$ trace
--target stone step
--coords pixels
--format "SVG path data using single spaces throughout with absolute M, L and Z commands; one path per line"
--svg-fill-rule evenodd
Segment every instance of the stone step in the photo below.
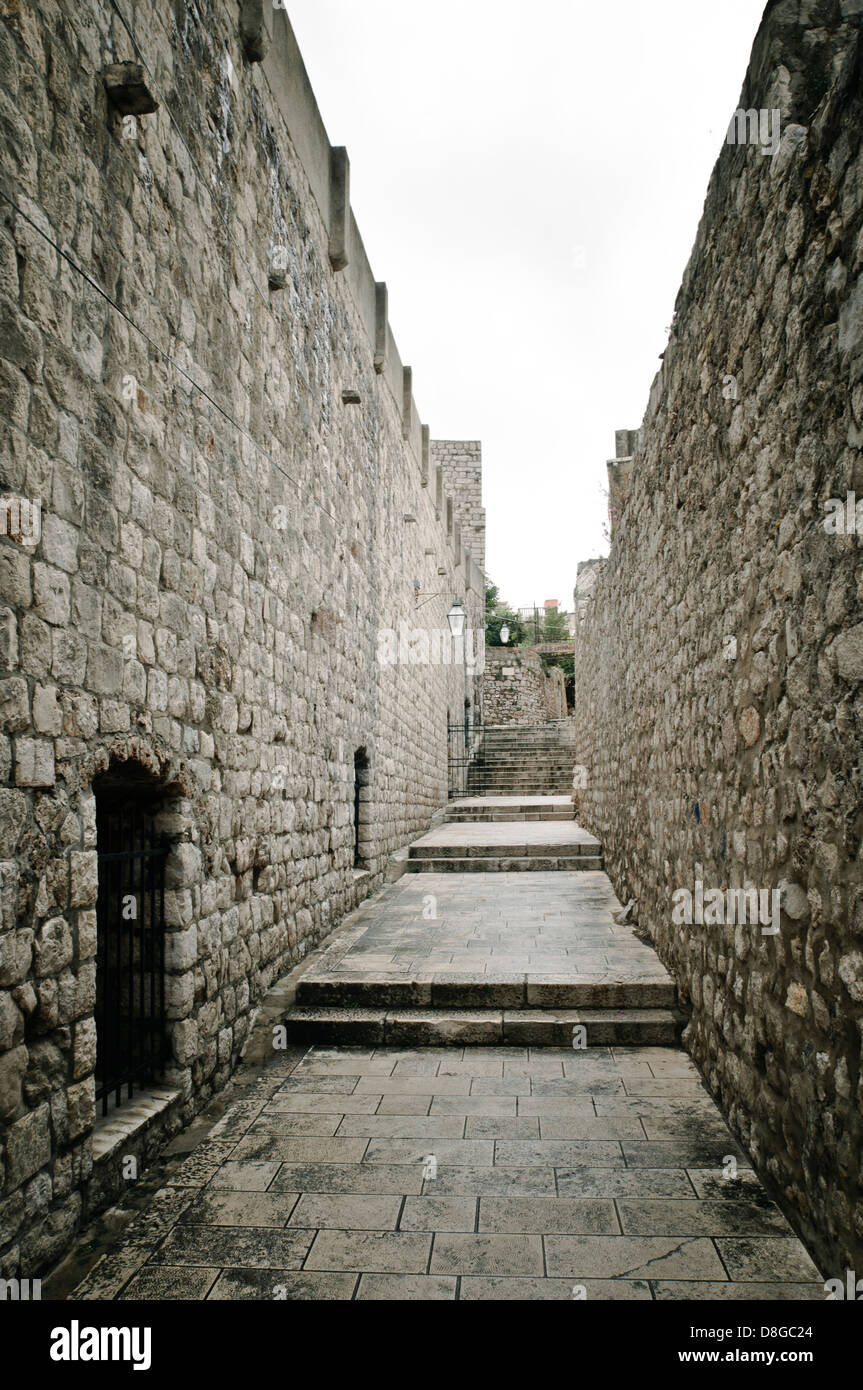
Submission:
M 470 783 L 467 789 L 470 795 L 515 795 L 526 793 L 527 789 L 523 784 L 507 782 L 491 782 L 475 784 Z M 534 779 L 530 785 L 530 790 L 538 794 L 555 795 L 565 795 L 572 791 L 571 779 L 567 784 L 562 781 L 539 783 Z
M 572 748 L 572 744 L 553 739 L 491 739 L 487 737 L 474 741 L 479 747 L 495 749 L 512 750 L 517 752 L 529 750 L 541 750 L 555 753 L 564 752 Z
M 575 810 L 570 792 L 553 796 L 508 796 L 465 797 L 452 801 L 445 809 L 444 814 L 447 822 L 456 823 L 496 821 L 507 822 L 571 821 L 575 819 Z
M 288 1043 L 409 1047 L 484 1046 L 502 1045 L 563 1047 L 574 1046 L 575 1028 L 586 1029 L 578 1041 L 584 1044 L 588 1056 L 591 1046 L 672 1046 L 677 1044 L 684 1020 L 675 1010 L 659 1008 L 552 1010 L 450 1009 L 427 1009 L 320 1008 L 297 1006 L 286 1012 L 282 1019 Z
M 467 769 L 468 779 L 472 781 L 511 781 L 528 789 L 535 783 L 540 783 L 550 780 L 562 780 L 571 784 L 573 776 L 573 768 L 569 766 L 562 768 L 527 767 L 523 769 L 500 767 L 480 767 L 473 765 Z
M 516 792 L 521 791 L 524 795 L 542 794 L 533 790 L 538 786 L 543 786 L 550 782 L 572 788 L 573 776 L 571 770 L 565 774 L 557 774 L 545 776 L 538 772 L 523 775 L 489 774 L 485 776 L 472 774 L 468 775 L 468 782 L 477 786 L 505 785 L 512 786 Z
M 409 856 L 405 864 L 405 871 L 409 873 L 469 873 L 492 872 L 574 872 L 604 870 L 602 854 L 561 853 L 559 847 L 552 855 L 543 856 L 524 853 L 508 857 L 491 855 L 487 850 L 484 856 L 468 855 L 456 858 L 439 855 L 433 858 L 418 858 Z
M 659 978 L 616 981 L 557 977 L 546 979 L 532 975 L 498 975 L 487 978 L 434 975 L 428 978 L 397 980 L 371 976 L 363 979 L 309 975 L 297 985 L 296 1005 L 317 1010 L 327 1008 L 405 1009 L 410 1008 L 537 1010 L 569 1010 L 674 1009 L 676 1005 L 676 986 L 664 972 Z
M 454 823 L 474 823 L 485 822 L 504 823 L 509 822 L 534 823 L 542 821 L 553 822 L 571 821 L 575 819 L 575 811 L 574 807 L 568 811 L 562 810 L 538 812 L 498 811 L 482 811 L 462 812 L 449 809 L 447 813 L 447 820 Z
M 576 760 L 570 756 L 560 756 L 548 754 L 529 754 L 519 755 L 507 753 L 495 754 L 486 752 L 475 754 L 471 760 L 471 766 L 514 766 L 518 767 L 549 766 L 572 767 Z
M 416 842 L 408 848 L 408 861 L 442 858 L 531 857 L 598 857 L 601 853 L 600 845 L 594 840 L 586 839 L 582 842 L 571 842 L 549 839 L 545 841 L 540 839 L 527 841 L 523 838 L 515 838 L 510 842 L 488 843 L 481 840 L 474 844 L 465 842 L 449 844 Z

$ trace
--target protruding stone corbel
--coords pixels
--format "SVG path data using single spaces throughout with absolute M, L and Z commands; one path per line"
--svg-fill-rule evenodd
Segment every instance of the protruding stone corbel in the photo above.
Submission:
M 346 268 L 349 263 L 350 191 L 350 166 L 346 147 L 332 147 L 330 154 L 330 234 L 329 254 L 331 265 L 336 272 Z
M 270 36 L 266 23 L 264 14 L 266 0 L 240 0 L 240 36 L 244 54 L 248 61 L 254 63 L 263 61 L 269 48 Z
M 102 76 L 109 103 L 115 110 L 124 115 L 142 115 L 155 113 L 159 106 L 149 82 L 149 77 L 142 65 L 130 62 L 121 62 L 108 65 L 103 71 Z

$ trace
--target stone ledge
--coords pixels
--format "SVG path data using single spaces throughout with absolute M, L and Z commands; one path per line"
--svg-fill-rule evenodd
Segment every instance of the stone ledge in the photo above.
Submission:
M 160 1088 L 150 1088 L 119 1107 L 115 1106 L 107 1115 L 97 1117 L 92 1136 L 92 1152 L 94 1164 L 105 1163 L 114 1155 L 119 1146 L 136 1136 L 175 1103 L 182 1100 L 182 1092 L 176 1089 Z

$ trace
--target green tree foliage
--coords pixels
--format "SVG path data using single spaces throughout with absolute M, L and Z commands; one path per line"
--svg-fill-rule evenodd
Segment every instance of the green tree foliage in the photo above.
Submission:
M 498 586 L 487 582 L 485 596 L 486 632 L 486 646 L 517 646 L 524 640 L 526 630 L 517 615 L 505 601 L 501 600 Z M 510 629 L 508 642 L 504 644 L 499 633 L 504 625 Z

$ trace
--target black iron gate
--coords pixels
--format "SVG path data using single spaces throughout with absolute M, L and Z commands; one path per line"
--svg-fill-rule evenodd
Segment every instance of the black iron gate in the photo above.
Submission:
M 157 833 L 152 816 L 145 807 L 126 802 L 97 803 L 99 887 L 97 906 L 97 983 L 95 1016 L 97 1035 L 96 1098 L 106 1115 L 112 1092 L 120 1105 L 124 1086 L 131 1098 L 134 1087 L 161 1074 L 166 1060 L 164 965 L 164 875 L 168 846 L 166 838 Z
M 463 797 L 468 794 L 470 770 L 473 764 L 482 741 L 482 725 L 471 721 L 466 713 L 464 720 L 459 722 L 449 722 L 447 726 L 448 740 L 448 797 Z

